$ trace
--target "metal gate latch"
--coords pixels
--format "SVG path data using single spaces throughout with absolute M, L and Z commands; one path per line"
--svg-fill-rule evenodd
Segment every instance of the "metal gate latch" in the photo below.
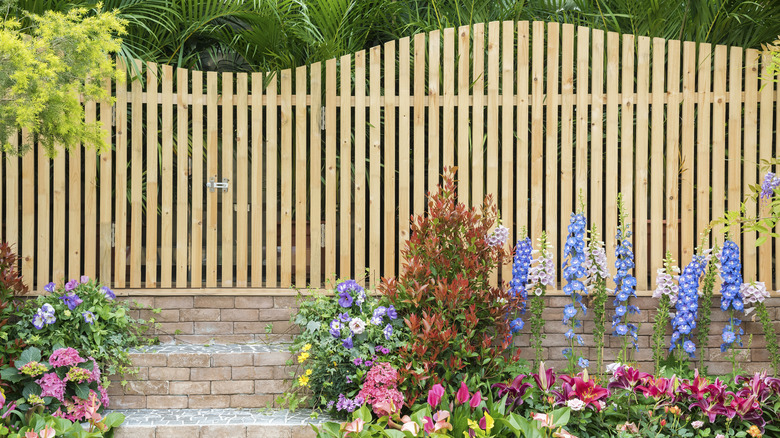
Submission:
M 216 188 L 217 189 L 222 189 L 223 192 L 227 192 L 229 185 L 229 178 L 223 178 L 221 182 L 216 182 L 216 176 L 211 178 L 206 185 L 209 189 L 210 192 L 214 192 Z

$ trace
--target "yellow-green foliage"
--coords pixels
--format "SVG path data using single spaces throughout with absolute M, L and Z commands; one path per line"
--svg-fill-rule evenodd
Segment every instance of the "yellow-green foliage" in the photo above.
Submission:
M 96 13 L 78 7 L 65 14 L 50 11 L 41 16 L 31 16 L 33 30 L 23 32 L 17 20 L 0 21 L 0 142 L 8 152 L 24 153 L 35 137 L 50 157 L 56 154 L 56 145 L 68 149 L 84 144 L 101 149 L 107 147 L 98 123 L 84 123 L 84 111 L 78 96 L 95 100 L 111 98 L 102 88 L 102 82 L 117 75 L 111 54 L 119 50 L 121 41 L 114 36 L 123 33 L 124 23 L 113 13 Z M 20 128 L 25 128 L 30 133 L 16 152 L 7 140 Z
M 767 68 L 767 73 L 772 77 L 780 75 L 780 35 L 773 45 L 769 45 L 765 46 L 765 49 L 769 50 L 771 54 L 771 61 Z

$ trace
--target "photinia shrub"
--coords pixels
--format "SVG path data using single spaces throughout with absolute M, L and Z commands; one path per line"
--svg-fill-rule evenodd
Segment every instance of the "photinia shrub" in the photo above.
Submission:
M 13 335 L 13 324 L 17 318 L 17 313 L 22 304 L 18 297 L 28 292 L 27 286 L 23 283 L 21 275 L 17 268 L 19 259 L 7 243 L 0 241 L 0 340 L 5 346 L 0 356 L 0 367 L 16 358 L 24 346 L 23 341 Z
M 383 279 L 377 289 L 396 307 L 408 330 L 408 342 L 399 350 L 400 374 L 407 405 L 411 406 L 419 396 L 437 383 L 456 390 L 463 374 L 482 376 L 485 380 L 496 379 L 505 369 L 505 356 L 511 344 L 508 312 L 516 306 L 518 300 L 501 287 L 490 287 L 489 276 L 505 255 L 507 229 L 500 226 L 494 229 L 498 211 L 489 194 L 480 207 L 469 208 L 457 202 L 454 172 L 446 170 L 439 190 L 429 195 L 427 214 L 412 219 L 411 236 L 401 253 L 406 261 L 405 268 L 398 278 Z

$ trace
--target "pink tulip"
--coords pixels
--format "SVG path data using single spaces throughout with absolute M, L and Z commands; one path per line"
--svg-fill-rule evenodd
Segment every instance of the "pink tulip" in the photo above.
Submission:
M 440 384 L 435 384 L 431 389 L 428 394 L 427 400 L 429 404 L 432 408 L 436 408 L 439 404 L 444 394 L 444 387 Z
M 470 403 L 470 407 L 473 409 L 477 407 L 478 407 L 482 400 L 481 399 L 481 392 L 477 391 L 473 396 L 471 399 Z
M 462 382 L 459 390 L 457 391 L 455 400 L 458 405 L 466 403 L 469 399 L 470 395 L 468 388 L 465 382 L 466 381 Z

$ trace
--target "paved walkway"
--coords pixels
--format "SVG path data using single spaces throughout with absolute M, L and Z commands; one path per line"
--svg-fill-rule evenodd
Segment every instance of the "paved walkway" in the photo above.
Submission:
M 122 427 L 145 426 L 195 426 L 218 425 L 242 425 L 247 426 L 251 425 L 274 426 L 299 426 L 311 424 L 319 424 L 332 420 L 326 415 L 320 415 L 316 418 L 312 418 L 312 410 L 300 409 L 294 412 L 290 412 L 286 410 L 229 409 L 134 409 L 132 410 L 115 410 L 106 412 L 118 412 L 123 414 L 127 417 Z

